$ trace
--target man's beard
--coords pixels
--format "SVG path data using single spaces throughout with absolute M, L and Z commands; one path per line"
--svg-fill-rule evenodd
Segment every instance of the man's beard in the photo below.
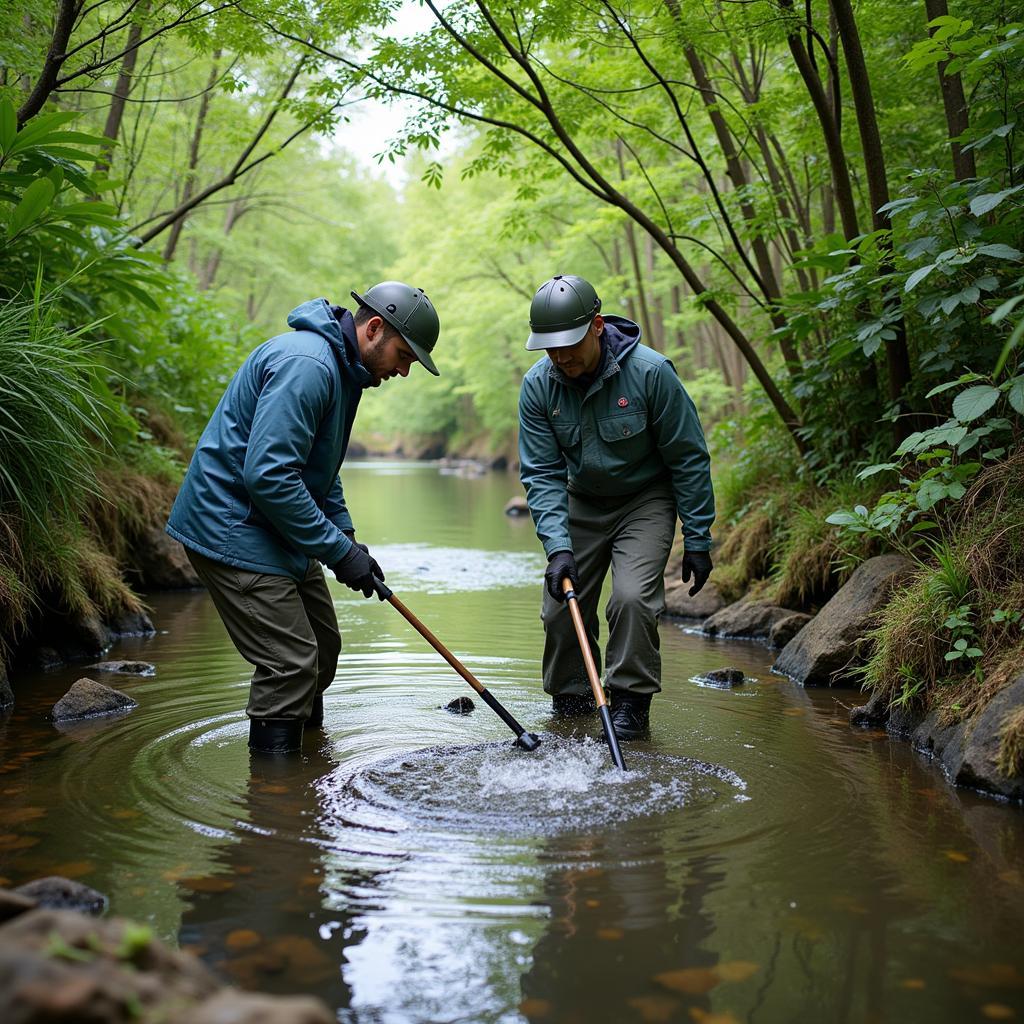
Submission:
M 387 365 L 387 357 L 384 350 L 390 339 L 389 335 L 382 333 L 371 345 L 362 356 L 363 367 L 368 371 L 373 379 L 368 386 L 375 387 L 380 385 L 386 373 L 391 371 L 386 369 Z

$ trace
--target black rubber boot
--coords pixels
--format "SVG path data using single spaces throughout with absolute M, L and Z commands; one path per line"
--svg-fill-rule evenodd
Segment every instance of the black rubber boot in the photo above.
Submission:
M 252 718 L 250 722 L 249 740 L 248 745 L 250 750 L 256 753 L 274 754 L 300 751 L 304 722 L 300 719 L 258 719 Z
M 318 692 L 315 697 L 311 711 L 305 723 L 307 728 L 322 728 L 324 720 L 324 701 L 323 692 Z
M 596 711 L 596 703 L 592 692 L 583 694 L 556 694 L 552 696 L 552 713 L 555 717 L 568 718 L 591 714 Z
M 632 740 L 646 738 L 650 732 L 649 713 L 652 695 L 648 694 L 621 694 L 613 691 L 611 703 L 611 721 L 617 737 L 621 740 Z

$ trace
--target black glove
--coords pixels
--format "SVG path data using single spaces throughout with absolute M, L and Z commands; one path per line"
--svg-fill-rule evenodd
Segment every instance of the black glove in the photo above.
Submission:
M 375 559 L 370 556 L 365 545 L 354 542 L 348 552 L 336 563 L 329 567 L 339 581 L 354 591 L 361 592 L 366 599 L 374 595 L 373 576 L 383 579 L 383 573 Z
M 357 547 L 370 557 L 372 574 L 382 581 L 386 579 L 385 575 L 379 564 L 376 560 L 369 552 L 368 546 L 356 540 L 354 531 L 345 530 L 343 532 L 352 542 Z
M 550 557 L 545 574 L 545 583 L 548 593 L 557 601 L 562 603 L 565 599 L 565 595 L 562 582 L 565 577 L 569 578 L 574 589 L 578 589 L 579 585 L 576 564 L 572 552 L 565 550 L 553 553 Z
M 713 568 L 712 560 L 709 551 L 686 551 L 683 556 L 681 574 L 681 580 L 685 583 L 689 582 L 692 573 L 694 580 L 694 585 L 687 591 L 691 597 L 696 595 L 704 586 L 708 579 Z

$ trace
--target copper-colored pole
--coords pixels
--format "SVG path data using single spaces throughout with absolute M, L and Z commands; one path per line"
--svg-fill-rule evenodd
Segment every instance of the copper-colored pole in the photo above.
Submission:
M 603 687 L 600 682 L 587 634 L 572 583 L 566 577 L 563 581 L 563 587 L 580 646 L 591 688 L 598 707 L 604 706 L 607 702 Z
M 479 695 L 485 688 L 476 678 L 410 610 L 405 606 L 403 602 L 392 593 L 387 599 L 410 623 L 465 681 L 469 683 Z
M 599 680 L 588 637 L 583 622 L 574 588 L 570 579 L 564 578 L 562 582 L 567 604 L 569 608 L 577 635 L 592 691 L 595 699 L 603 730 L 614 763 L 622 772 L 626 769 L 612 721 L 603 688 Z
M 480 697 L 516 735 L 518 747 L 528 751 L 535 751 L 540 745 L 540 739 L 534 734 L 526 731 L 515 718 L 476 678 L 404 604 L 384 582 L 374 577 L 373 587 L 379 598 L 387 601 L 403 616 L 464 680 L 470 684 Z

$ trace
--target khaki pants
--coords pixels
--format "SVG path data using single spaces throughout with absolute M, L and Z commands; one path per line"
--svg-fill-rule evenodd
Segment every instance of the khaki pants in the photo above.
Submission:
M 660 691 L 661 663 L 657 619 L 664 609 L 664 572 L 672 543 L 676 519 L 674 498 L 668 486 L 659 486 L 616 505 L 610 500 L 599 502 L 569 494 L 569 524 L 580 585 L 577 594 L 593 657 L 600 673 L 602 661 L 599 640 L 598 604 L 605 576 L 611 568 L 612 590 L 605 612 L 608 628 L 604 684 L 607 690 L 649 695 Z M 543 686 L 547 693 L 583 694 L 591 692 L 583 659 L 567 605 L 553 600 L 545 589 L 541 617 L 544 624 Z
M 249 718 L 307 719 L 316 694 L 331 686 L 342 646 L 334 607 L 320 563 L 312 560 L 306 576 L 301 583 L 285 576 L 256 573 L 217 562 L 187 548 L 186 553 L 202 582 L 206 585 L 230 637 L 240 654 L 255 667 L 247 710 Z

